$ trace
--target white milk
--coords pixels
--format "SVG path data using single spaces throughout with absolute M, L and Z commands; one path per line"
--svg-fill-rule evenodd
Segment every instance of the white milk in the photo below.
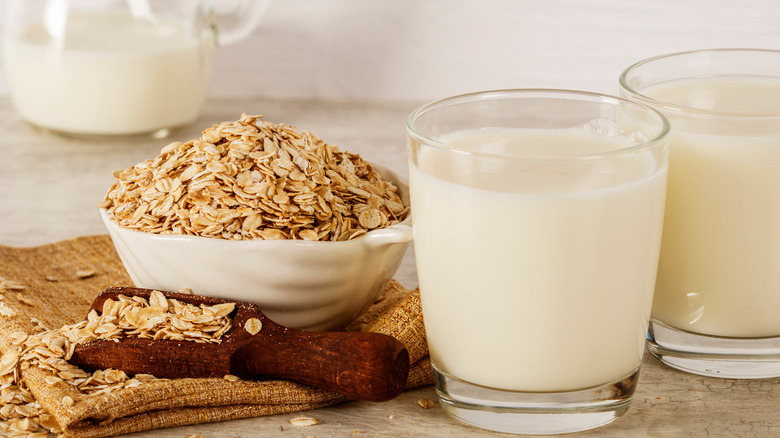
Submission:
M 651 305 L 660 240 L 665 184 L 665 166 L 655 172 L 649 150 L 619 164 L 623 170 L 615 174 L 607 164 L 603 174 L 573 174 L 561 183 L 559 174 L 550 180 L 547 166 L 561 166 L 547 161 L 527 164 L 485 164 L 482 169 L 492 166 L 493 175 L 483 180 L 457 175 L 470 173 L 456 155 L 424 148 L 418 160 L 421 167 L 409 166 L 415 247 L 428 341 L 433 362 L 443 372 L 477 385 L 519 391 L 565 391 L 596 386 L 626 377 L 640 365 Z M 560 156 L 582 149 L 592 151 L 625 147 L 627 138 L 602 136 L 583 130 L 548 131 L 494 129 L 457 133 L 442 140 L 471 149 L 537 154 L 544 150 Z M 461 169 L 450 173 L 448 167 Z
M 73 13 L 69 14 L 63 48 L 58 48 L 41 23 L 32 26 L 16 38 L 7 40 L 5 65 L 14 103 L 21 116 L 33 124 L 60 131 L 89 134 L 127 134 L 148 132 L 189 123 L 196 118 L 204 102 L 209 76 L 212 43 L 181 23 L 160 18 L 158 26 L 142 20 L 134 20 L 129 14 L 111 13 Z
M 671 149 L 667 208 L 653 317 L 671 326 L 698 333 L 731 337 L 759 337 L 780 335 L 780 127 L 775 119 L 774 126 L 757 131 L 758 125 L 743 127 L 721 120 L 714 121 L 708 129 L 731 131 L 720 135 L 695 134 L 677 129 L 672 119 Z M 780 113 L 780 80 L 741 78 L 682 80 L 646 89 L 642 93 L 660 100 L 722 111 L 749 113 Z

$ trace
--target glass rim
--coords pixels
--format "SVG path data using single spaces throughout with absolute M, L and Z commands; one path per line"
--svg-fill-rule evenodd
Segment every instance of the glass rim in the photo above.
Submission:
M 759 120 L 780 118 L 780 112 L 741 112 L 712 110 L 674 103 L 649 97 L 628 84 L 628 76 L 640 68 L 657 61 L 679 57 L 710 53 L 714 54 L 727 53 L 746 53 L 769 54 L 780 56 L 780 50 L 756 48 L 715 48 L 711 49 L 702 49 L 674 52 L 654 56 L 637 61 L 626 68 L 619 76 L 619 83 L 621 90 L 627 93 L 631 98 L 651 106 L 664 108 L 664 110 L 714 118 L 727 118 Z M 682 76 L 677 79 L 695 78 L 700 76 Z
M 667 137 L 670 131 L 670 123 L 663 113 L 648 105 L 620 97 L 594 92 L 564 89 L 534 88 L 519 88 L 517 89 L 503 89 L 480 91 L 456 95 L 432 101 L 416 108 L 408 115 L 406 126 L 407 132 L 411 137 L 427 146 L 447 151 L 477 156 L 534 161 L 574 161 L 594 159 L 601 159 L 634 153 L 641 150 L 650 149 Z M 595 103 L 629 106 L 639 109 L 654 116 L 660 123 L 660 130 L 651 138 L 628 146 L 606 151 L 560 156 L 504 154 L 502 153 L 477 151 L 467 148 L 452 145 L 421 133 L 415 127 L 415 121 L 421 116 L 429 111 L 450 106 L 459 103 L 472 102 L 512 96 L 513 95 L 548 97 L 557 96 L 561 98 L 566 97 L 583 101 L 589 100 Z

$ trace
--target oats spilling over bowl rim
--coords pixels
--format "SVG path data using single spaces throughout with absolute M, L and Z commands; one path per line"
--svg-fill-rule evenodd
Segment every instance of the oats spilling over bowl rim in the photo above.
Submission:
M 200 138 L 186 142 L 174 142 L 164 147 L 159 156 L 114 173 L 116 180 L 99 206 L 106 209 L 110 219 L 121 227 L 150 233 L 188 235 L 235 240 L 267 240 L 290 239 L 317 241 L 342 241 L 356 238 L 374 229 L 383 228 L 399 223 L 409 215 L 409 209 L 398 195 L 396 185 L 382 178 L 369 163 L 356 154 L 340 150 L 337 146 L 327 144 L 313 134 L 285 124 L 275 124 L 244 113 L 238 121 L 221 123 L 205 130 Z

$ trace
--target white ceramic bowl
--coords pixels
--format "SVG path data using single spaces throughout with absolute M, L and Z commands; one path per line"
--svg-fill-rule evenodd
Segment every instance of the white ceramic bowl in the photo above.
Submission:
M 269 240 L 235 241 L 194 236 L 152 234 L 122 228 L 109 219 L 105 209 L 100 210 L 101 215 L 119 255 L 130 277 L 137 287 L 165 290 L 189 288 L 196 294 L 255 303 L 273 320 L 288 327 L 318 331 L 340 329 L 366 310 L 378 296 L 395 273 L 412 238 L 411 218 L 390 227 L 374 230 L 350 241 L 332 242 L 293 240 Z M 397 185 L 399 196 L 409 205 L 408 185 L 398 174 L 383 166 L 373 165 L 380 174 Z

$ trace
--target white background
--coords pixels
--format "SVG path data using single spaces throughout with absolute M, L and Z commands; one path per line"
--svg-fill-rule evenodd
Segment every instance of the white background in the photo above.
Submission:
M 355 0 L 273 0 L 260 25 L 248 39 L 217 50 L 210 94 L 222 98 L 259 97 L 294 99 L 424 101 L 461 93 L 488 89 L 540 87 L 578 89 L 616 94 L 618 74 L 628 65 L 643 58 L 669 52 L 713 47 L 748 47 L 780 49 L 780 2 L 774 0 Z M 4 75 L 0 74 L 0 95 L 8 92 Z

